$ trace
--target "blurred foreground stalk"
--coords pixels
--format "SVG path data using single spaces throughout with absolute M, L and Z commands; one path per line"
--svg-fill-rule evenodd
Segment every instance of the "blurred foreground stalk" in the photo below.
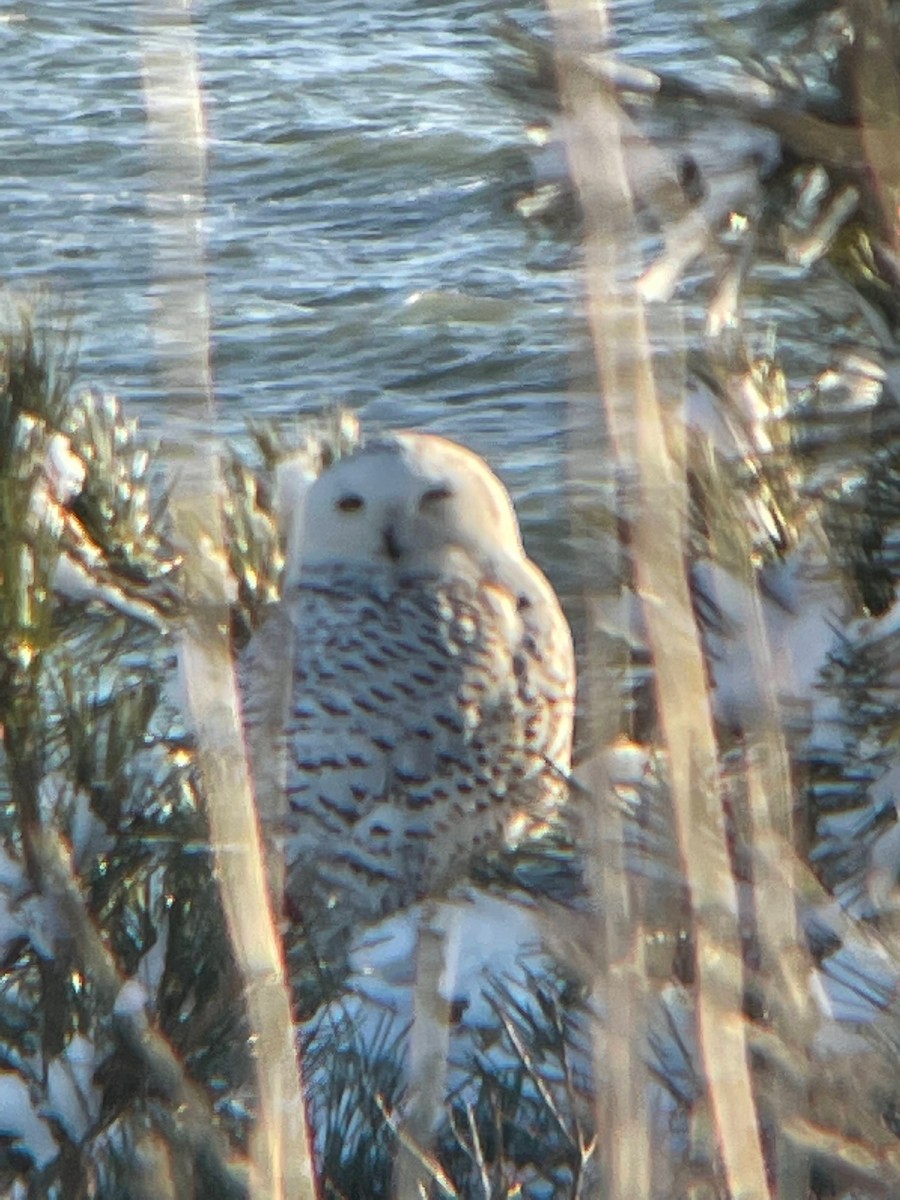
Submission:
M 157 229 L 157 345 L 173 417 L 171 510 L 175 540 L 183 554 L 187 614 L 180 642 L 180 661 L 193 728 L 222 900 L 239 970 L 243 976 L 251 1038 L 255 1053 L 258 1117 L 251 1146 L 251 1194 L 260 1200 L 294 1200 L 314 1194 L 289 997 L 262 857 L 262 846 L 243 746 L 236 682 L 229 639 L 229 583 L 222 512 L 223 487 L 216 445 L 209 431 L 213 408 L 209 358 L 209 315 L 202 231 L 205 191 L 205 135 L 196 52 L 189 12 L 179 3 L 145 3 L 143 7 L 142 61 L 151 164 L 152 210 Z
M 630 505 L 634 571 L 654 664 L 658 712 L 666 748 L 677 832 L 691 903 L 695 959 L 698 1041 L 728 1187 L 732 1196 L 760 1200 L 769 1195 L 749 1068 L 746 1024 L 743 1014 L 743 971 L 736 888 L 730 865 L 721 803 L 718 757 L 700 639 L 693 612 L 685 556 L 688 502 L 683 428 L 677 418 L 682 373 L 677 361 L 669 379 L 654 379 L 645 309 L 636 288 L 639 271 L 634 249 L 639 244 L 622 143 L 621 115 L 615 99 L 584 65 L 584 56 L 607 45 L 608 32 L 603 5 L 592 0 L 573 5 L 567 0 L 547 0 L 555 25 L 558 82 L 566 123 L 568 157 L 583 216 L 587 311 L 609 428 L 621 478 L 634 486 Z M 617 911 L 604 910 L 608 959 L 603 993 L 609 1006 L 609 1090 L 597 1121 L 606 1145 L 609 1198 L 634 1200 L 651 1193 L 649 1131 L 642 1090 L 640 1009 L 634 1006 L 643 989 L 637 927 L 628 928 L 633 915 L 620 905 Z M 664 411 L 657 383 L 669 394 Z

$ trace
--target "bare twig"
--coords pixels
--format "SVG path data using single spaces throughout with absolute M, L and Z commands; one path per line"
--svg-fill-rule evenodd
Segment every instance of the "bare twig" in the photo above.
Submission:
M 900 221 L 897 214 L 900 201 L 900 156 L 897 149 L 900 136 L 900 78 L 897 71 L 898 42 L 895 21 L 885 0 L 852 0 L 849 9 L 854 28 L 853 75 L 857 91 L 860 120 L 859 133 L 864 159 L 881 212 L 886 239 L 895 256 L 900 252 Z
M 424 1178 L 432 1180 L 450 1200 L 459 1200 L 459 1194 L 437 1160 L 420 1145 L 415 1140 L 404 1126 L 387 1107 L 381 1095 L 376 1095 L 375 1100 L 378 1108 L 385 1121 L 397 1138 L 404 1151 L 414 1159 L 421 1169 Z M 411 1194 L 418 1200 L 424 1193 L 420 1190 Z
M 492 1191 L 490 1176 L 485 1159 L 481 1139 L 475 1114 L 471 1104 L 466 1103 L 465 1109 L 472 1145 L 472 1158 L 478 1169 L 480 1183 L 483 1191 L 484 1200 L 491 1200 Z

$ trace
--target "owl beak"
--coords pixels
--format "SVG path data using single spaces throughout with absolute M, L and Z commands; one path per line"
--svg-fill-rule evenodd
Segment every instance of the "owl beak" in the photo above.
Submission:
M 383 532 L 382 539 L 382 546 L 384 554 L 393 562 L 398 562 L 402 556 L 402 549 L 393 525 L 387 525 Z

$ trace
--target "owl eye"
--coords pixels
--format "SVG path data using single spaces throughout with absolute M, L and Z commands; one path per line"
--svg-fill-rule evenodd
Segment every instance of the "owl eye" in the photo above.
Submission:
M 442 485 L 430 489 L 424 492 L 420 500 L 420 508 L 442 502 L 452 497 L 452 491 L 447 485 Z
M 336 508 L 342 512 L 347 513 L 352 513 L 357 512 L 363 509 L 365 505 L 363 498 L 355 494 L 347 494 L 336 501 Z

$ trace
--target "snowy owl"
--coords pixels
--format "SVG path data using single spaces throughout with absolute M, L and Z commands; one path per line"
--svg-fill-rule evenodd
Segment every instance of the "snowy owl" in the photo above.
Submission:
M 284 849 L 288 904 L 310 914 L 331 910 L 341 921 L 375 920 L 427 896 L 443 895 L 480 852 L 499 846 L 517 821 L 548 816 L 563 803 L 571 751 L 575 674 L 570 631 L 553 589 L 524 552 L 514 509 L 503 485 L 476 454 L 436 435 L 403 432 L 367 444 L 320 475 L 303 496 L 289 552 L 286 594 L 249 645 L 243 669 L 244 715 L 260 813 L 268 829 L 276 828 Z

